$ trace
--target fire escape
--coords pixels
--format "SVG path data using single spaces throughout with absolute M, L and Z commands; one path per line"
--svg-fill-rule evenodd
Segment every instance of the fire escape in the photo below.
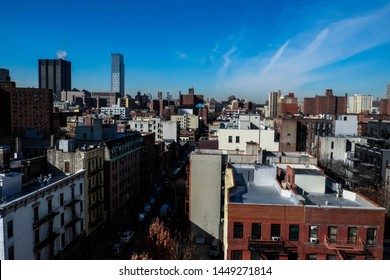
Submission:
M 263 260 L 276 259 L 283 255 L 288 257 L 288 259 L 297 259 L 298 255 L 298 251 L 296 246 L 288 241 L 280 238 L 281 237 L 273 237 L 272 240 L 261 240 L 249 239 L 248 246 L 249 251 L 258 253 Z
M 345 260 L 349 258 L 347 257 L 351 255 L 355 256 L 358 255 L 362 256 L 373 257 L 372 253 L 369 251 L 363 239 L 359 238 L 355 241 L 347 240 L 349 241 L 336 241 L 331 239 L 327 236 L 324 236 L 324 243 L 328 249 L 336 251 L 337 254 L 341 260 Z

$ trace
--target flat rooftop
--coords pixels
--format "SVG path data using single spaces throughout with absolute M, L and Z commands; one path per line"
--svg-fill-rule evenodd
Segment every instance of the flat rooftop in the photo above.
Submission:
M 325 193 L 311 193 L 305 192 L 297 194 L 287 189 L 282 188 L 276 179 L 276 167 L 246 164 L 232 164 L 234 171 L 234 178 L 236 187 L 231 189 L 229 201 L 231 203 L 262 205 L 301 205 L 301 201 L 306 206 L 336 207 L 359 208 L 369 208 L 374 209 L 380 207 L 356 193 L 344 190 L 341 197 L 336 197 L 336 192 L 328 188 L 325 188 Z M 325 176 L 320 170 L 313 168 L 294 168 L 296 174 L 314 176 Z

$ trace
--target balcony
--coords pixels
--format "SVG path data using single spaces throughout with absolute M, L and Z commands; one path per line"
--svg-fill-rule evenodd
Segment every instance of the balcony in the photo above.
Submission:
M 273 238 L 273 240 L 262 240 L 252 239 L 250 238 L 248 242 L 248 250 L 253 252 L 257 252 L 261 254 L 262 255 L 264 259 L 268 259 L 267 255 L 274 254 L 286 254 L 290 256 L 296 256 L 297 254 L 297 246 L 296 246 L 289 242 L 278 237 L 279 238 Z
M 59 233 L 59 229 L 53 229 L 53 230 L 48 233 L 48 234 L 43 240 L 38 242 L 34 244 L 34 253 L 36 253 L 41 250 L 48 245 L 53 243 L 58 236 L 60 235 Z
M 88 210 L 91 211 L 97 208 L 102 204 L 104 203 L 104 200 L 102 199 L 97 199 L 95 202 L 91 203 L 92 204 L 88 206 Z
M 336 251 L 341 259 L 346 259 L 346 254 L 349 253 L 361 255 L 372 255 L 370 251 L 368 249 L 363 239 L 359 238 L 354 243 L 347 240 L 333 240 L 328 237 L 329 236 L 324 236 L 324 243 L 328 249 Z
M 80 215 L 76 213 L 75 213 L 71 216 L 73 217 L 65 222 L 65 227 L 66 229 L 71 227 L 75 225 L 76 223 L 77 225 L 77 222 L 81 221 Z
M 40 218 L 39 218 L 33 222 L 33 228 L 35 229 L 40 226 L 53 219 L 54 219 L 55 216 L 59 214 L 59 207 L 57 207 L 50 210 L 47 214 Z
M 90 221 L 88 224 L 89 228 L 94 228 L 100 224 L 104 221 L 104 217 L 103 215 L 98 217 L 93 221 Z
M 79 202 L 81 197 L 82 196 L 75 196 L 70 200 L 66 200 L 64 205 L 65 209 L 73 206 Z
M 102 184 L 97 184 L 93 187 L 88 189 L 88 194 L 91 194 L 95 192 L 104 187 L 104 185 Z

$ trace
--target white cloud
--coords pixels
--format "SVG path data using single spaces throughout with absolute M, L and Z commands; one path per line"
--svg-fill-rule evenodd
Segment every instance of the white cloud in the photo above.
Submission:
M 64 58 L 68 55 L 67 54 L 66 50 L 58 50 L 57 53 L 57 58 L 60 59 L 66 59 Z

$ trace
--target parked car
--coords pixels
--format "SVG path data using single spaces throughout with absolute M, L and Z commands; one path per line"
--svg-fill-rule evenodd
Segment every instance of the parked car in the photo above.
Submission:
M 161 206 L 159 214 L 162 217 L 167 217 L 169 214 L 171 210 L 171 208 L 169 204 L 165 204 Z
M 211 244 L 209 248 L 209 256 L 212 257 L 218 257 L 220 253 L 221 248 L 221 244 L 220 240 L 216 239 L 214 239 Z
M 119 254 L 123 253 L 122 252 L 125 246 L 125 243 L 120 242 L 114 243 L 111 248 L 111 255 L 116 257 L 121 255 Z
M 139 213 L 138 218 L 139 221 L 142 222 L 143 222 L 146 217 L 148 213 L 144 212 L 143 213 Z
M 152 205 L 148 204 L 144 207 L 144 212 L 149 213 L 152 209 Z
M 120 241 L 124 243 L 126 243 L 130 241 L 133 237 L 134 235 L 134 231 L 127 231 L 123 232 L 120 236 Z

